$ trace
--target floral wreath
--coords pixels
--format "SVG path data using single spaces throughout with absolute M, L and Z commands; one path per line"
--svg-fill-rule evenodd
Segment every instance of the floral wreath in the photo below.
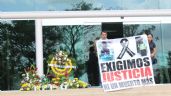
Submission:
M 55 57 L 51 58 L 53 59 L 51 60 L 49 65 L 54 73 L 57 75 L 61 75 L 59 76 L 69 74 L 74 66 L 72 64 L 71 59 L 69 59 L 67 54 L 62 51 L 60 51 L 56 53 Z

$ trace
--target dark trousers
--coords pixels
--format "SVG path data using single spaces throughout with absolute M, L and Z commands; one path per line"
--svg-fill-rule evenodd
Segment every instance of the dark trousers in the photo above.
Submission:
M 93 86 L 99 86 L 100 84 L 100 77 L 99 73 L 88 73 L 88 80 L 90 85 Z

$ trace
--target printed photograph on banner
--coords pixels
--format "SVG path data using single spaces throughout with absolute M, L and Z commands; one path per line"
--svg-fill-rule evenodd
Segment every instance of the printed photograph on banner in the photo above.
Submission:
M 147 36 L 143 35 L 138 35 L 140 36 L 124 37 L 126 38 L 111 39 L 105 42 L 99 41 L 97 46 L 100 71 L 101 76 L 101 80 L 104 91 L 113 91 L 120 90 L 124 89 L 137 87 L 149 85 L 153 85 L 155 84 L 153 71 L 151 59 L 149 46 L 147 38 Z M 104 54 L 103 49 L 105 49 L 106 54 L 113 56 L 113 59 L 109 58 L 102 58 Z M 113 52 L 108 52 L 112 49 Z
M 101 40 L 97 43 L 98 49 L 99 47 L 98 53 L 101 53 L 97 55 L 100 55 L 98 56 L 100 61 L 103 62 L 107 61 L 111 61 L 114 60 L 114 50 L 111 45 L 112 45 L 112 41 L 110 40 Z
M 122 59 L 124 56 L 125 55 L 126 55 L 125 57 L 128 58 L 129 57 L 126 57 L 127 56 L 128 56 L 132 57 L 135 56 L 135 52 L 132 52 L 134 51 L 130 49 L 134 49 L 132 47 L 135 47 L 132 45 L 136 45 L 134 44 L 130 44 L 128 39 L 126 38 L 122 38 L 120 41 L 120 46 L 122 46 L 122 49 L 119 54 L 117 58 L 118 59 Z M 129 46 L 133 46 L 131 47 Z
M 136 42 L 137 52 L 140 56 L 147 56 L 147 54 L 149 50 L 147 50 L 147 46 L 148 42 L 144 39 L 143 38 L 142 36 L 139 36 L 135 37 Z

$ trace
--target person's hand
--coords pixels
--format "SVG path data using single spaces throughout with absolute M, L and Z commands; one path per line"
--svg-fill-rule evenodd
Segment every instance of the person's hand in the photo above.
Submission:
M 153 54 L 151 54 L 152 59 L 155 55 Z

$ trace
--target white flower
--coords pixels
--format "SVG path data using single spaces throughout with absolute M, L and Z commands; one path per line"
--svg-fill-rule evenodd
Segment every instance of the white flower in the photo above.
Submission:
M 23 77 L 27 75 L 26 74 L 22 74 Z
M 59 64 L 63 63 L 61 62 L 63 61 L 58 61 Z
M 77 81 L 75 80 L 71 81 L 74 83 Z
M 65 62 L 67 59 L 67 57 L 62 58 L 64 59 Z
M 63 59 L 59 58 L 56 60 L 60 61 Z
M 62 56 L 63 52 L 61 51 L 59 51 L 59 56 Z
M 78 89 L 79 85 L 79 84 L 77 84 L 76 86 Z
M 68 87 L 68 86 L 67 82 L 63 82 L 60 86 L 60 89 L 65 89 L 65 91 Z
M 64 82 L 64 85 L 67 85 L 67 82 Z
M 24 79 L 23 81 L 22 79 L 21 83 L 25 83 Z
M 33 74 L 34 77 L 36 74 Z

